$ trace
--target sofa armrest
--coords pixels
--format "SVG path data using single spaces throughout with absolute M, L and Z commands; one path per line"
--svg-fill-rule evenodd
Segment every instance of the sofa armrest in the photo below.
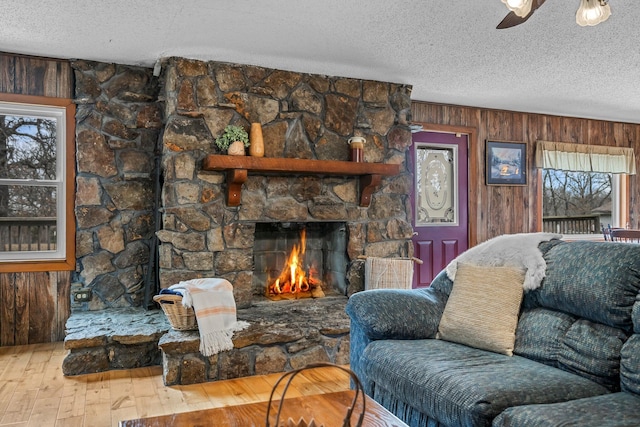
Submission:
M 353 294 L 347 303 L 346 310 L 351 319 L 352 327 L 356 326 L 368 340 L 393 339 L 417 339 L 434 338 L 448 297 L 447 295 L 432 288 L 405 290 L 395 289 L 381 289 L 364 291 Z

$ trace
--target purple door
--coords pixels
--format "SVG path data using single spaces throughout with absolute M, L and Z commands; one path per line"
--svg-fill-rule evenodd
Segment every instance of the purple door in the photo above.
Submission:
M 468 134 L 422 131 L 413 134 L 413 143 L 411 151 L 411 158 L 414 176 L 412 199 L 414 238 L 414 256 L 422 260 L 424 264 L 416 264 L 414 270 L 414 280 L 413 287 L 427 287 L 434 277 L 453 259 L 468 248 L 468 227 L 467 190 L 468 170 L 467 166 Z

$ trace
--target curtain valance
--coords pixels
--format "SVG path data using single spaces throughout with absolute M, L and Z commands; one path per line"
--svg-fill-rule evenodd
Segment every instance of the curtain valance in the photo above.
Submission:
M 635 154 L 632 148 L 615 147 L 545 141 L 538 140 L 536 148 L 536 167 L 543 168 L 576 171 L 592 172 L 636 174 Z

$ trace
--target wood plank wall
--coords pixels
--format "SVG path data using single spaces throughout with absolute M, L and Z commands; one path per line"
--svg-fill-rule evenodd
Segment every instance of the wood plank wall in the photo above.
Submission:
M 543 140 L 634 148 L 638 172 L 640 169 L 640 125 L 587 119 L 438 104 L 414 101 L 412 105 L 413 122 L 424 124 L 425 130 L 432 124 L 440 126 L 467 127 L 475 129 L 475 140 L 470 141 L 470 158 L 475 158 L 475 165 L 469 165 L 469 171 L 478 171 L 473 176 L 469 175 L 469 204 L 476 204 L 469 210 L 475 214 L 470 218 L 471 242 L 479 243 L 501 234 L 541 231 L 542 227 L 541 182 L 539 171 L 534 167 L 535 140 Z M 498 141 L 523 142 L 527 144 L 528 182 L 527 186 L 486 186 L 485 181 L 485 144 L 487 140 Z M 640 228 L 640 199 L 637 176 L 630 176 L 630 223 L 635 228 Z
M 60 272 L 20 273 L 0 273 L 0 346 L 20 345 L 64 340 L 64 325 L 70 313 L 70 290 L 71 272 L 61 270 Z M 37 58 L 0 53 L 0 92 L 14 94 L 67 98 L 74 98 L 73 72 L 68 61 L 44 58 Z

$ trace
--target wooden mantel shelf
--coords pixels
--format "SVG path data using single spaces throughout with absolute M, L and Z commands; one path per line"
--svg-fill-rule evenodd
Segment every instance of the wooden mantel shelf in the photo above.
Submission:
M 225 171 L 227 175 L 227 206 L 239 206 L 241 198 L 241 187 L 246 180 L 249 172 L 258 173 L 293 175 L 301 174 L 310 175 L 327 175 L 360 176 L 360 206 L 368 207 L 371 201 L 371 196 L 376 187 L 380 184 L 382 176 L 388 176 L 397 175 L 400 171 L 400 165 L 396 164 L 366 163 L 360 163 L 345 161 L 300 159 L 290 158 L 271 158 L 244 156 L 216 155 L 208 155 L 203 161 L 203 171 Z

